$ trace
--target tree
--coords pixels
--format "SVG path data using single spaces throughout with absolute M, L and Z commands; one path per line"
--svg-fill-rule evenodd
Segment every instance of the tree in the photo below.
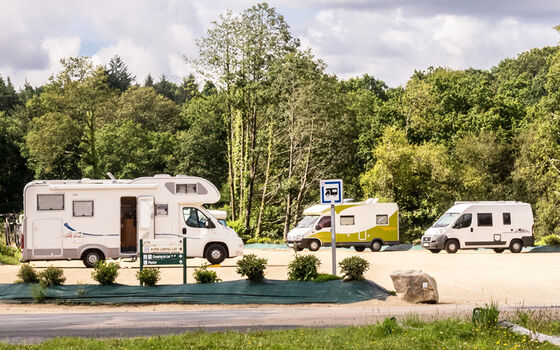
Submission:
M 8 77 L 5 82 L 1 75 L 0 78 L 0 111 L 4 111 L 7 112 L 12 110 L 16 106 L 22 104 L 13 86 L 9 77 Z
M 154 88 L 157 93 L 171 100 L 176 102 L 177 92 L 178 89 L 176 85 L 168 80 L 164 74 L 162 74 L 159 81 L 154 85 Z
M 109 86 L 122 92 L 126 91 L 131 85 L 131 82 L 136 78 L 130 74 L 126 65 L 118 55 L 116 55 L 111 58 L 108 66 L 106 70 L 107 77 L 107 82 Z
M 180 112 L 178 107 L 169 99 L 159 94 L 151 87 L 142 87 L 134 86 L 130 88 L 119 97 L 116 115 L 116 120 L 131 120 L 138 123 L 148 130 L 153 131 L 162 131 L 175 132 L 181 125 Z
M 146 87 L 153 87 L 154 85 L 154 81 L 151 75 L 152 74 L 148 74 L 148 75 L 145 80 L 144 85 Z

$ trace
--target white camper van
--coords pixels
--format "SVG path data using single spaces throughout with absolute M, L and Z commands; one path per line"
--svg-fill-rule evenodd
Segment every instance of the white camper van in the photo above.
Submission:
M 519 253 L 524 246 L 534 246 L 533 227 L 534 221 L 530 204 L 526 203 L 509 201 L 497 201 L 495 202 L 457 202 L 422 236 L 421 243 L 422 247 L 436 253 L 444 249 L 449 253 L 456 253 L 458 249 L 490 248 L 499 254 L 508 248 L 513 253 Z
M 234 230 L 220 224 L 203 205 L 218 202 L 220 193 L 212 183 L 202 178 L 186 176 L 157 175 L 129 180 L 62 180 L 34 181 L 26 185 L 24 191 L 24 214 L 22 240 L 22 261 L 44 260 L 81 259 L 88 268 L 101 259 L 136 257 L 140 239 L 151 239 L 181 237 L 187 237 L 187 257 L 203 257 L 213 264 L 221 263 L 225 258 L 239 256 L 243 251 L 243 243 Z
M 376 199 L 369 199 L 363 202 L 337 204 L 335 208 L 336 247 L 353 247 L 360 252 L 368 248 L 374 251 L 379 251 L 383 245 L 393 245 L 399 243 L 399 230 L 398 207 L 396 203 L 378 203 Z M 330 204 L 318 204 L 304 210 L 304 216 L 297 226 L 288 233 L 286 242 L 289 247 L 295 247 L 298 251 L 307 248 L 312 251 L 316 251 L 322 246 L 331 246 L 331 219 Z

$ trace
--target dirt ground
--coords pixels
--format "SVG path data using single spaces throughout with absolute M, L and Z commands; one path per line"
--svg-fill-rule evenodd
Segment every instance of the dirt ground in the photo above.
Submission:
M 422 250 L 394 252 L 376 252 L 366 251 L 359 254 L 353 250 L 338 248 L 337 253 L 337 261 L 352 255 L 358 255 L 368 260 L 372 266 L 365 276 L 389 290 L 394 290 L 389 274 L 395 269 L 419 269 L 433 276 L 437 282 L 441 304 L 452 305 L 483 305 L 492 301 L 498 302 L 500 306 L 545 306 L 560 305 L 560 274 L 558 269 L 560 265 L 560 253 L 528 253 L 512 254 L 508 252 L 497 254 L 490 250 L 470 251 L 461 251 L 456 254 L 439 253 L 435 254 Z M 293 250 L 266 250 L 246 249 L 245 253 L 253 253 L 269 260 L 265 275 L 269 279 L 287 279 L 287 266 L 294 256 Z M 64 268 L 67 284 L 85 284 L 96 283 L 91 277 L 91 269 L 85 269 L 81 261 L 38 261 L 31 264 L 39 269 L 52 265 Z M 91 311 L 91 307 L 82 306 L 30 305 L 14 305 L 0 304 L 0 314 L 7 312 L 48 312 L 55 307 L 59 313 L 68 308 L 77 313 L 83 308 Z M 144 305 L 125 307 L 129 311 L 166 310 L 192 310 L 218 307 L 225 308 L 239 308 L 258 307 L 249 305 L 212 306 L 204 305 Z M 116 283 L 134 285 L 138 283 L 135 275 L 138 269 L 138 262 L 120 261 L 121 269 Z M 236 259 L 228 259 L 219 267 L 212 267 L 223 281 L 240 279 L 235 266 Z M 180 267 L 162 267 L 160 284 L 182 284 L 182 272 Z M 374 300 L 355 304 L 351 306 L 378 307 L 405 306 L 397 297 L 391 297 L 386 301 Z M 322 262 L 320 270 L 326 273 L 331 273 L 331 249 L 323 249 L 313 253 L 305 251 L 298 254 L 316 254 Z M 16 280 L 16 276 L 19 266 L 1 265 L 0 270 L 0 283 L 11 283 Z M 202 259 L 188 259 L 187 283 L 195 283 L 192 274 L 194 268 L 206 261 Z M 95 311 L 106 311 L 114 306 L 95 307 Z

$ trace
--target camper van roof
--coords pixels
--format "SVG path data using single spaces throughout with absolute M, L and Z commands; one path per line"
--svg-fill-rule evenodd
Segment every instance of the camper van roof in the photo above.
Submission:
M 316 204 L 304 210 L 304 215 L 319 215 L 330 209 L 330 204 Z M 357 206 L 366 204 L 377 203 L 377 198 L 373 199 L 369 198 L 368 200 L 361 202 L 354 202 L 338 204 L 337 203 L 336 207 L 343 206 Z

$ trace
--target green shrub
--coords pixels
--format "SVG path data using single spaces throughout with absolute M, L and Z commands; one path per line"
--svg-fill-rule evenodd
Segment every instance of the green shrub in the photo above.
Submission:
M 160 270 L 156 268 L 144 268 L 136 273 L 136 276 L 138 280 L 143 284 L 141 285 L 150 286 L 155 286 L 156 284 L 160 279 Z
M 30 286 L 30 290 L 34 301 L 36 303 L 42 303 L 46 298 L 46 287 L 40 283 L 41 284 L 34 284 Z
M 251 237 L 247 237 L 247 231 L 244 224 L 243 220 L 236 220 L 234 221 L 227 221 L 227 226 L 233 229 L 238 235 L 240 237 L 245 241 Z
M 335 280 L 339 280 L 342 278 L 340 277 L 335 275 L 320 273 L 312 280 L 315 282 L 325 282 Z
M 352 256 L 344 259 L 339 263 L 339 267 L 340 267 L 344 277 L 344 281 L 359 281 L 364 279 L 364 273 L 368 270 L 370 265 L 368 261 L 361 257 L 357 256 Z
M 477 308 L 473 309 L 472 321 L 476 326 L 481 327 L 485 327 L 489 328 L 497 325 L 498 317 L 500 313 L 495 303 L 491 303 L 490 305 L 487 304 L 485 308 Z
M 266 269 L 267 259 L 258 257 L 254 254 L 247 254 L 237 261 L 237 272 L 242 276 L 246 276 L 248 280 L 255 281 L 260 280 L 264 278 L 264 270 Z
M 63 275 L 63 269 L 56 267 L 51 265 L 44 270 L 38 274 L 40 284 L 44 287 L 49 287 L 53 286 L 62 285 L 66 279 Z
M 103 260 L 96 262 L 94 270 L 91 274 L 92 278 L 96 281 L 103 285 L 109 285 L 113 284 L 115 280 L 118 275 L 118 271 L 120 268 L 119 264 L 112 262 L 108 263 Z
M 288 280 L 299 281 L 310 281 L 318 276 L 318 268 L 321 264 L 320 260 L 316 256 L 312 255 L 301 255 L 295 257 L 294 260 L 289 263 L 288 268 Z
M 193 276 L 196 282 L 196 283 L 203 284 L 214 283 L 222 281 L 217 276 L 216 272 L 211 270 L 207 269 L 208 265 L 203 264 L 198 268 L 194 270 Z
M 15 283 L 37 283 L 39 282 L 39 278 L 37 273 L 35 270 L 31 265 L 27 264 L 23 264 L 20 268 L 17 274 L 18 280 L 15 281 Z
M 542 240 L 544 243 L 545 244 L 551 246 L 560 246 L 560 235 L 555 234 L 551 234 L 543 237 Z
M 398 324 L 395 318 L 396 317 L 388 317 L 390 318 L 385 318 L 383 322 L 381 324 L 381 328 L 383 331 L 384 335 L 388 336 L 394 334 L 398 334 L 402 333 L 402 329 Z

